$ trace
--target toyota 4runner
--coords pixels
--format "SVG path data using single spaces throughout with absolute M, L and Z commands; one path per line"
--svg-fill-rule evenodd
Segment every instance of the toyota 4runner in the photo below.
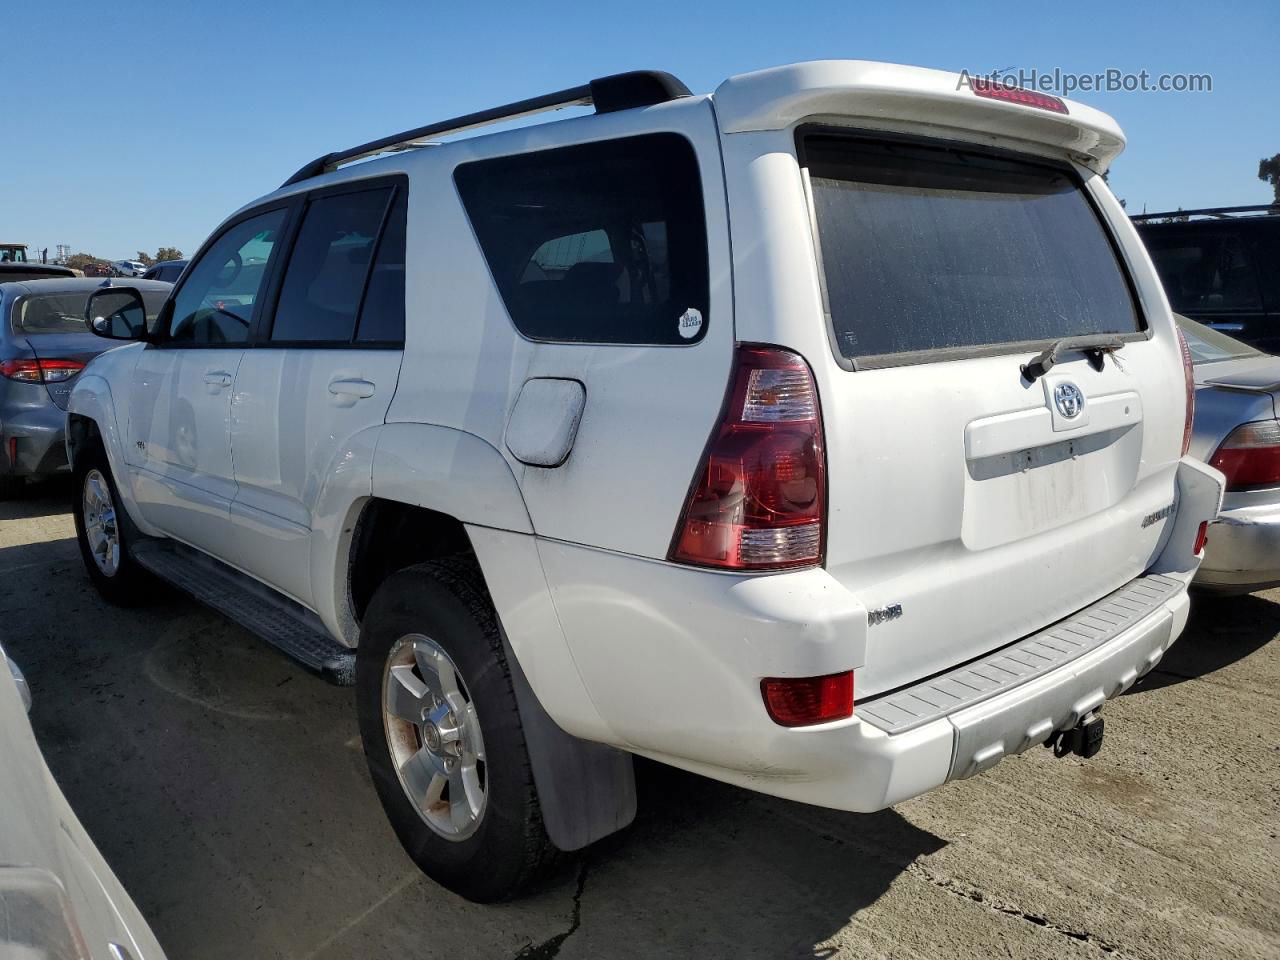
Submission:
M 1112 118 L 1075 102 L 904 66 L 833 60 L 740 75 L 697 97 L 667 73 L 626 74 L 394 135 L 318 159 L 225 222 L 192 260 L 151 328 L 138 292 L 117 284 L 94 293 L 85 318 L 96 334 L 135 342 L 94 359 L 71 391 L 68 432 L 77 528 L 88 574 L 109 601 L 140 599 L 152 574 L 173 582 L 337 682 L 353 682 L 366 756 L 377 793 L 405 849 L 431 877 L 474 900 L 515 894 L 549 861 L 626 825 L 634 814 L 633 754 L 774 795 L 856 812 L 881 809 L 1041 743 L 1089 756 L 1101 745 L 1100 706 L 1152 669 L 1187 621 L 1187 587 L 1221 497 L 1221 474 L 1185 456 L 1192 421 L 1190 364 L 1148 255 L 1102 176 L 1125 142 Z M 568 106 L 594 108 L 569 119 L 438 142 L 465 129 Z

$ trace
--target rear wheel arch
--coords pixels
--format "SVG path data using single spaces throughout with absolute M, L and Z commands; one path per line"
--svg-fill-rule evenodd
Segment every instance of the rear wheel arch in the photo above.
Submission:
M 360 509 L 351 534 L 346 574 L 347 594 L 351 612 L 357 623 L 361 622 L 378 587 L 394 573 L 427 562 L 457 557 L 469 557 L 474 563 L 474 552 L 462 522 L 449 514 L 395 500 L 375 497 L 367 499 Z

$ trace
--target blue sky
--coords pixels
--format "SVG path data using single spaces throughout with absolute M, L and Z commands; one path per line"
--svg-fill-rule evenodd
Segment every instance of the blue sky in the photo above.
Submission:
M 53 249 L 57 242 L 113 259 L 171 244 L 190 254 L 225 214 L 277 185 L 309 158 L 406 127 L 579 83 L 604 74 L 646 67 L 668 69 L 701 93 L 734 73 L 806 59 L 863 58 L 975 72 L 1007 67 L 1205 73 L 1213 75 L 1212 93 L 1092 93 L 1075 96 L 1118 117 L 1130 144 L 1114 168 L 1110 183 L 1132 211 L 1269 202 L 1271 189 L 1255 178 L 1260 157 L 1280 152 L 1280 55 L 1280 2 L 1044 4 L 781 2 L 758 6 L 720 0 L 620 3 L 441 4 L 410 0 L 117 3 L 74 2 L 32 6 L 6 30 L 5 68 L 9 83 L 33 92 L 6 98 L 0 166 L 0 236 Z

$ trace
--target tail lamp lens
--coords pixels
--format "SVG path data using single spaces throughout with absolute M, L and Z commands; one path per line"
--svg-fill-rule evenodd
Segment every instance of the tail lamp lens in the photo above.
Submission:
M 824 543 L 825 485 L 825 455 L 818 398 L 811 372 L 800 355 L 777 348 L 742 345 L 738 347 L 725 412 L 710 441 L 679 524 L 670 557 L 675 562 L 742 570 L 780 569 L 815 564 L 821 561 Z
M 0 363 L 0 375 L 15 381 L 33 383 L 53 383 L 65 381 L 76 375 L 84 368 L 84 364 L 78 361 L 63 359 L 39 359 L 31 358 L 8 360 Z
M 1194 371 L 1192 355 L 1187 341 L 1180 328 L 1177 332 L 1183 366 L 1185 394 L 1185 408 L 1184 431 L 1182 442 L 1181 456 L 1185 456 L 1190 448 L 1194 421 L 1195 405 L 1195 394 Z
M 830 722 L 852 716 L 854 705 L 853 671 L 844 672 L 824 676 L 804 678 L 767 678 L 761 681 L 762 693 L 768 714 L 773 721 L 788 728 Z
M 1226 439 L 1212 457 L 1210 464 L 1221 471 L 1226 477 L 1228 491 L 1233 491 L 1280 485 L 1280 420 L 1272 419 L 1246 423 L 1236 428 Z

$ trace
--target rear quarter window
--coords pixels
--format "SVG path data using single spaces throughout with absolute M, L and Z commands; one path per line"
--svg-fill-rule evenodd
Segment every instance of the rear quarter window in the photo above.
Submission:
M 522 334 L 535 340 L 631 344 L 685 344 L 704 337 L 709 320 L 707 238 L 699 168 L 693 146 L 681 135 L 662 133 L 574 146 L 468 163 L 457 167 L 455 182 L 481 248 L 512 321 Z
M 1142 328 L 1131 290 L 1111 241 L 1075 173 L 1065 167 L 955 147 L 823 133 L 801 135 L 801 156 L 811 187 L 829 320 L 836 348 L 845 359 L 871 366 L 894 364 L 1001 351 L 1001 347 L 1097 333 L 1135 334 Z

